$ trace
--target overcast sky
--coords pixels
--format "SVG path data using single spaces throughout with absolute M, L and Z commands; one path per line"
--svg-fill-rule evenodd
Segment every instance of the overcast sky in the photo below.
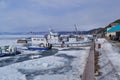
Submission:
M 76 24 L 79 31 L 80 30 L 87 30 L 100 27 L 104 27 L 115 20 L 120 18 L 120 0 L 0 0 L 0 32 L 20 32 L 39 31 L 48 31 L 50 27 L 57 31 L 70 31 L 74 30 L 74 24 Z

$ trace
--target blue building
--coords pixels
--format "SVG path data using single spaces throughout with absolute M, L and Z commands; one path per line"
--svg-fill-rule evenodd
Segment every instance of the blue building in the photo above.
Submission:
M 120 24 L 117 25 L 112 27 L 108 30 L 107 29 L 107 33 L 116 32 L 120 32 Z
M 118 25 L 112 26 L 112 27 L 107 29 L 106 33 L 109 37 L 109 35 L 114 36 L 117 38 L 119 38 L 120 36 L 120 24 L 116 24 Z

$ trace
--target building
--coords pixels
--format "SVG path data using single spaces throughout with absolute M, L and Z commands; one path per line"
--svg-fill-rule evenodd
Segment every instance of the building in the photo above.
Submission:
M 115 36 L 115 38 L 119 39 L 120 33 L 120 24 L 116 24 L 118 25 L 112 26 L 110 29 L 109 27 L 107 31 L 106 32 L 106 36 L 112 35 L 110 36 Z

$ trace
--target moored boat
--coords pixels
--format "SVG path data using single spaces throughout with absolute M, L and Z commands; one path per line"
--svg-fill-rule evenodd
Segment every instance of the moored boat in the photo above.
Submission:
M 28 47 L 28 50 L 48 50 L 52 48 L 53 47 L 45 47 L 35 46 L 32 46 Z
M 41 37 L 42 38 L 32 38 L 32 46 L 28 46 L 28 48 L 27 46 L 28 50 L 33 50 L 31 51 L 38 50 L 48 50 L 52 48 L 52 45 L 48 43 L 46 39 Z
M 14 56 L 21 53 L 22 52 L 18 51 L 16 47 L 12 46 L 1 46 L 0 49 L 0 57 L 13 56 Z

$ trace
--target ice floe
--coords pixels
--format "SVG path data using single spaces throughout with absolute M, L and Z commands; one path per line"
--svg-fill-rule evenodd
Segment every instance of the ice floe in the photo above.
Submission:
M 12 64 L 7 66 L 0 67 L 0 80 L 62 80 L 60 79 L 65 80 L 78 80 L 82 79 L 79 77 L 82 76 L 86 62 L 88 55 L 89 51 L 89 47 L 82 50 L 81 49 L 79 50 L 75 50 L 59 51 L 54 55 L 43 57 L 38 59 L 34 59 L 30 60 L 17 63 Z

